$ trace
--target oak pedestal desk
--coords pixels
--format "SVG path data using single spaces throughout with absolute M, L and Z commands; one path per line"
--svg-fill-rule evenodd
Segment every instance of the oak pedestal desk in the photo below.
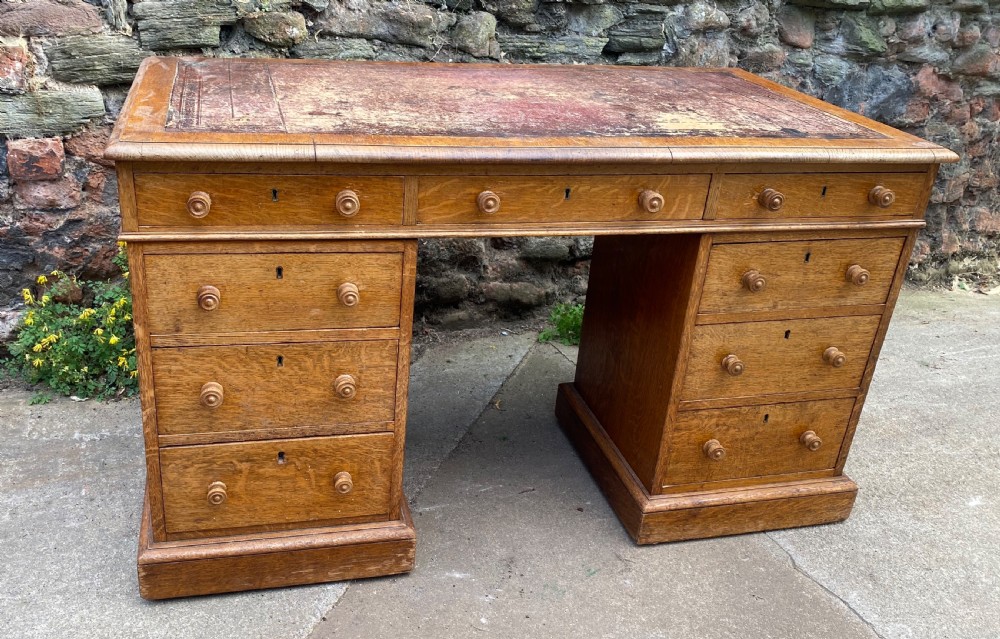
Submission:
M 106 153 L 117 162 L 123 229 L 132 272 L 147 478 L 138 562 L 141 596 L 154 599 L 400 573 L 414 566 L 415 533 L 401 488 L 417 239 L 549 235 L 596 235 L 576 380 L 560 386 L 555 414 L 632 538 L 643 544 L 833 522 L 848 517 L 858 488 L 842 470 L 939 163 L 957 160 L 952 152 L 741 71 L 587 66 L 467 65 L 148 58 L 138 74 Z

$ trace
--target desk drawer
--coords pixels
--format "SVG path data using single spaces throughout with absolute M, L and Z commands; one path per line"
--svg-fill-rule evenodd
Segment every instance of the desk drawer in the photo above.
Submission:
M 704 313 L 763 311 L 885 303 L 905 238 L 887 238 L 717 244 L 712 247 L 699 312 Z
M 858 388 L 864 372 L 881 316 L 846 317 L 703 325 L 694 328 L 685 382 L 681 396 L 681 400 L 745 397 L 781 393 Z
M 248 253 L 244 254 L 200 254 L 146 255 L 144 261 L 149 282 L 148 303 L 149 328 L 152 334 L 197 334 L 251 331 L 292 330 L 398 326 L 401 299 L 402 253 Z
M 854 404 L 854 399 L 777 404 L 714 410 L 683 411 L 678 414 L 672 431 L 663 485 L 678 485 L 830 469 L 835 466 Z
M 135 178 L 135 193 L 140 227 L 229 227 L 283 225 L 348 225 L 401 224 L 403 209 L 403 181 L 402 177 L 313 175 L 193 174 L 158 174 L 136 173 Z
M 720 219 L 765 218 L 859 217 L 922 216 L 922 196 L 927 178 L 924 173 L 846 173 L 842 174 L 731 174 L 722 176 L 716 218 Z
M 159 450 L 166 531 L 173 533 L 309 522 L 327 523 L 349 518 L 386 516 L 389 510 L 390 481 L 392 465 L 393 434 L 374 434 L 166 448 Z
M 371 422 L 392 422 L 394 418 L 397 348 L 396 340 L 374 340 L 295 344 L 218 346 L 154 349 L 153 354 L 153 373 L 156 386 L 156 410 L 158 435 L 226 432 L 264 429 L 276 431 L 270 436 L 279 436 L 282 428 L 317 428 Z
M 424 224 L 585 222 L 608 221 L 684 219 L 699 219 L 703 216 L 710 179 L 708 175 L 697 175 L 603 176 L 485 176 L 419 177 L 417 222 Z

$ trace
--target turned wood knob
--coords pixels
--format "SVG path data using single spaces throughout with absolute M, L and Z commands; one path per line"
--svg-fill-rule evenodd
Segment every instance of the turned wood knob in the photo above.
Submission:
M 804 445 L 809 451 L 817 451 L 822 445 L 822 440 L 813 430 L 809 430 L 802 433 L 799 439 L 800 443 Z
M 341 284 L 338 288 L 337 293 L 339 301 L 345 306 L 350 307 L 356 306 L 359 302 L 360 298 L 358 286 L 350 282 Z
M 344 374 L 336 377 L 334 384 L 335 391 L 337 395 L 344 399 L 352 399 L 356 394 L 357 388 L 355 378 L 349 374 Z
M 785 197 L 781 192 L 771 188 L 766 188 L 758 195 L 757 200 L 760 206 L 770 211 L 777 211 L 783 207 Z
M 227 489 L 226 484 L 220 481 L 217 481 L 210 484 L 207 493 L 207 498 L 210 504 L 217 506 L 223 504 L 227 499 Z
M 647 212 L 653 214 L 661 212 L 665 204 L 663 196 L 660 193 L 653 190 L 648 189 L 642 191 L 639 198 L 641 207 Z
M 715 439 L 710 439 L 703 446 L 703 452 L 711 461 L 719 461 L 724 459 L 727 453 L 726 450 L 719 441 Z
M 757 293 L 763 291 L 766 287 L 766 279 L 757 269 L 752 269 L 745 272 L 741 277 L 742 284 L 750 293 Z
M 477 197 L 477 204 L 479 211 L 485 214 L 496 214 L 500 209 L 501 203 L 500 198 L 497 194 L 491 191 L 482 191 Z
M 357 214 L 360 209 L 360 201 L 358 196 L 354 190 L 345 189 L 339 192 L 336 197 L 335 204 L 337 212 L 344 217 L 351 217 Z
M 345 495 L 351 492 L 353 488 L 353 481 L 349 472 L 345 471 L 341 471 L 336 474 L 334 478 L 334 486 L 336 491 L 340 494 Z
M 836 347 L 829 347 L 824 351 L 823 356 L 824 361 L 835 368 L 840 368 L 846 363 L 847 359 L 845 354 Z
M 195 191 L 190 194 L 186 204 L 187 209 L 190 215 L 195 218 L 204 218 L 209 214 L 211 206 L 211 198 L 208 193 L 200 191 Z
M 206 311 L 214 311 L 220 305 L 221 299 L 221 295 L 219 289 L 210 285 L 206 285 L 199 288 L 197 295 L 197 299 L 199 307 Z
M 730 376 L 739 376 L 744 372 L 745 366 L 743 362 L 734 354 L 729 354 L 722 359 L 722 367 Z
M 868 199 L 870 203 L 881 208 L 889 208 L 894 202 L 896 197 L 894 191 L 884 186 L 874 186 L 868 194 Z
M 202 386 L 200 394 L 200 401 L 202 405 L 208 408 L 217 408 L 223 403 L 224 397 L 224 393 L 222 385 L 216 382 L 207 382 Z
M 864 286 L 870 280 L 870 272 L 859 265 L 855 264 L 849 267 L 846 272 L 846 279 L 853 284 L 859 286 Z

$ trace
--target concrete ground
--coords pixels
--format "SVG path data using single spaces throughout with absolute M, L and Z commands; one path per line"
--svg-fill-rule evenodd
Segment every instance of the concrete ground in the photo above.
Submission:
M 552 414 L 556 383 L 572 379 L 575 349 L 534 344 L 533 335 L 505 335 L 432 345 L 424 349 L 412 368 L 406 480 L 418 533 L 417 567 L 407 576 L 150 603 L 138 598 L 134 561 L 143 476 L 138 404 L 133 400 L 110 404 L 57 400 L 45 406 L 30 406 L 28 391 L 0 390 L 0 637 L 171 637 L 197 638 L 458 637 L 772 637 L 994 638 L 1000 636 L 1000 429 L 994 427 L 1000 412 L 1000 298 L 921 292 L 902 295 L 846 470 L 862 487 L 851 519 L 836 525 L 646 547 L 631 542 L 557 426 Z

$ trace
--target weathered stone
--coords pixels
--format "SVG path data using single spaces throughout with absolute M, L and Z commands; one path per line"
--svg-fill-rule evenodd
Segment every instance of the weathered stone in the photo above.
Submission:
M 431 302 L 447 305 L 459 303 L 467 298 L 471 288 L 468 278 L 458 273 L 450 273 L 440 276 L 433 276 L 422 278 L 418 293 L 423 298 Z
M 930 0 L 872 0 L 867 13 L 874 15 L 897 15 L 923 12 L 930 8 Z
M 898 54 L 897 58 L 904 61 L 925 64 L 943 65 L 949 61 L 950 57 L 950 53 L 935 42 L 929 41 L 918 46 L 905 49 Z
M 130 37 L 118 35 L 77 35 L 62 38 L 44 47 L 53 77 L 63 82 L 104 85 L 131 83 L 143 59 L 151 54 L 140 49 L 138 43 Z
M 546 291 L 538 285 L 528 282 L 487 282 L 483 288 L 483 293 L 487 299 L 518 310 L 540 306 L 546 301 Z
M 851 70 L 857 67 L 855 64 L 838 56 L 823 54 L 814 55 L 814 72 L 817 78 L 825 85 L 834 85 L 843 81 Z
M 458 19 L 452 31 L 452 42 L 455 47 L 477 57 L 488 57 L 490 53 L 490 42 L 495 38 L 497 21 L 493 14 L 476 11 L 463 16 Z
M 387 2 L 375 4 L 362 4 L 360 10 L 355 10 L 344 4 L 332 4 L 316 22 L 317 30 L 339 36 L 357 37 L 380 40 L 392 43 L 413 45 L 428 48 L 434 48 L 448 42 L 447 32 L 456 22 L 456 15 L 420 4 Z
M 966 13 L 981 13 L 986 12 L 989 8 L 989 4 L 987 0 L 953 0 L 949 8 L 954 11 Z
M 243 17 L 243 24 L 245 29 L 251 36 L 268 44 L 280 47 L 289 47 L 301 42 L 307 37 L 308 33 L 304 16 L 297 12 L 259 12 Z
M 320 12 L 326 9 L 330 5 L 330 0 L 302 0 L 302 4 L 306 5 L 315 11 Z
M 931 66 L 923 66 L 914 78 L 914 85 L 917 91 L 924 97 L 954 101 L 963 99 L 963 91 L 959 83 L 951 81 L 936 73 Z
M 11 2 L 0 3 L 0 35 L 15 36 L 48 36 L 87 32 L 95 33 L 101 30 L 102 23 L 99 13 L 94 7 L 80 0 L 33 0 L 27 3 Z
M 107 127 L 86 129 L 65 139 L 63 144 L 66 153 L 106 167 L 114 167 L 114 161 L 104 158 L 104 151 L 108 143 L 110 132 Z
M 757 37 L 763 34 L 767 29 L 770 23 L 770 13 L 766 5 L 757 1 L 753 1 L 750 5 L 739 12 L 736 18 L 734 25 L 742 35 L 749 37 Z
M 26 47 L 19 44 L 10 46 L 0 46 L 0 93 L 12 94 L 25 92 L 27 85 L 28 67 L 29 59 Z
M 772 43 L 766 43 L 762 45 L 748 49 L 745 54 L 740 60 L 741 66 L 753 72 L 760 73 L 776 70 L 781 67 L 787 57 L 784 49 L 779 45 Z
M 730 20 L 727 14 L 716 7 L 714 3 L 700 0 L 686 6 L 683 19 L 683 30 L 690 32 L 697 33 L 724 29 L 730 26 Z
M 639 9 L 608 30 L 608 43 L 605 50 L 614 53 L 656 51 L 661 50 L 666 42 L 666 36 L 663 11 L 646 11 Z
M 81 203 L 82 196 L 81 185 L 74 176 L 68 175 L 59 180 L 19 182 L 14 187 L 16 196 L 15 207 L 22 209 L 72 209 Z
M 702 38 L 673 39 L 666 44 L 673 49 L 674 53 L 671 59 L 671 64 L 678 66 L 696 66 L 725 67 L 731 65 L 731 49 L 729 40 L 722 31 Z
M 293 48 L 290 52 L 293 57 L 341 60 L 359 60 L 374 59 L 375 51 L 370 42 L 360 38 L 335 38 L 315 40 L 310 38 Z
M 843 80 L 824 93 L 823 98 L 833 103 L 876 120 L 884 122 L 892 123 L 904 113 L 906 104 L 914 92 L 914 87 L 908 76 L 898 68 L 870 65 L 866 68 L 858 68 L 847 74 Z
M 600 35 L 610 28 L 623 20 L 624 14 L 618 7 L 606 4 L 587 4 L 577 5 L 569 5 L 567 17 L 567 28 L 571 31 L 585 35 L 594 36 Z
M 52 138 L 7 140 L 7 165 L 11 179 L 17 182 L 58 179 L 62 175 L 64 159 L 64 150 L 62 140 L 58 137 Z
M 524 26 L 534 22 L 534 14 L 538 4 L 538 0 L 480 0 L 480 4 L 483 10 L 495 15 L 501 21 L 514 26 Z
M 502 51 L 514 59 L 529 60 L 542 60 L 554 62 L 568 62 L 597 59 L 608 42 L 608 38 L 572 35 L 563 36 L 498 34 L 498 40 Z
M 777 16 L 779 36 L 783 42 L 798 48 L 807 49 L 813 46 L 815 34 L 815 15 L 812 10 L 799 8 L 794 6 L 786 5 L 781 8 Z
M 126 35 L 132 35 L 132 29 L 128 19 L 128 0 L 105 0 L 105 15 L 108 22 L 112 29 L 117 32 Z
M 132 5 L 132 10 L 137 22 L 143 48 L 154 50 L 162 50 L 178 48 L 193 48 L 217 46 L 220 44 L 220 26 L 233 24 L 238 20 L 239 14 L 236 4 L 227 0 L 146 0 Z
M 833 34 L 825 36 L 818 46 L 825 54 L 841 55 L 857 59 L 869 59 L 887 52 L 887 43 L 879 31 L 878 25 L 873 19 L 862 13 L 845 13 L 839 21 L 837 30 Z
M 103 116 L 106 112 L 100 91 L 95 87 L 83 87 L 73 90 L 40 90 L 18 95 L 0 95 L 0 134 L 5 135 L 34 136 L 44 136 L 62 134 L 72 131 L 87 123 L 92 118 Z
M 975 44 L 980 41 L 982 36 L 980 27 L 977 24 L 973 24 L 960 29 L 955 39 L 955 46 L 960 47 L 967 47 Z
M 825 9 L 852 10 L 865 10 L 870 4 L 871 0 L 789 0 L 789 4 Z
M 553 261 L 555 262 L 567 260 L 570 256 L 570 247 L 565 239 L 549 238 L 528 238 L 525 242 L 521 249 L 520 255 L 523 259 L 531 261 Z
M 978 44 L 962 52 L 953 62 L 951 68 L 952 73 L 983 77 L 1000 77 L 1000 57 L 987 44 Z

